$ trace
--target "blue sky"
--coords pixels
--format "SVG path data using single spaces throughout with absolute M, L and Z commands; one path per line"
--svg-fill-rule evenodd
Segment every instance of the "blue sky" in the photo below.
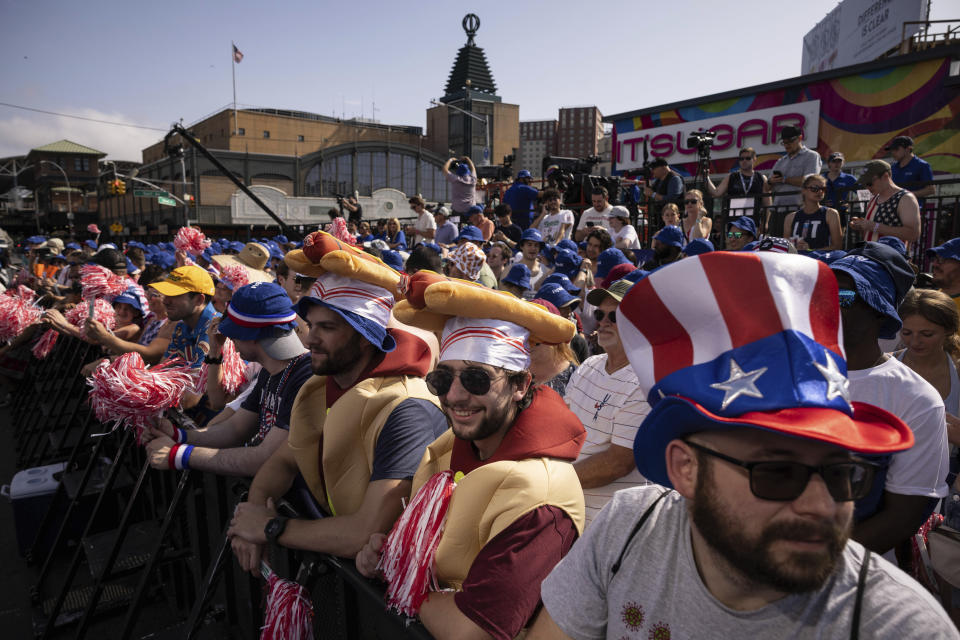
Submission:
M 467 39 L 459 24 L 466 12 L 478 13 L 482 22 L 475 42 L 484 49 L 502 98 L 520 105 L 520 120 L 553 118 L 561 106 L 597 104 L 605 115 L 782 79 L 799 75 L 803 35 L 836 6 L 835 0 L 740 0 L 737 4 L 687 0 L 624 3 L 553 0 L 549 2 L 376 2 L 172 0 L 155 3 L 86 1 L 0 0 L 0 102 L 105 120 L 165 128 L 181 118 L 188 124 L 232 102 L 230 44 L 234 40 L 246 56 L 237 67 L 237 101 L 243 105 L 275 107 L 338 115 L 371 117 L 373 101 L 382 122 L 424 126 L 428 101 L 441 95 L 457 51 Z M 108 152 L 113 159 L 140 160 L 140 149 L 161 138 L 164 133 L 56 117 L 0 106 L 0 156 L 24 153 L 29 149 L 64 137 Z M 931 18 L 955 18 L 947 0 L 933 0 Z

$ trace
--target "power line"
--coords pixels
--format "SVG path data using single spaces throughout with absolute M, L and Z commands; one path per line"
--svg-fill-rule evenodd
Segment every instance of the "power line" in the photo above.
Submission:
M 120 122 L 110 121 L 81 116 L 50 111 L 18 105 L 2 102 L 0 102 L 0 106 L 2 106 L 40 113 L 88 121 L 104 124 L 149 130 L 166 132 L 168 129 Z

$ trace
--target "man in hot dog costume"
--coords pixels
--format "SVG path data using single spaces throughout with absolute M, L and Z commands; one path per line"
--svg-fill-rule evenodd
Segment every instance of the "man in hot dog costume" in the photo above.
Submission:
M 235 554 L 244 569 L 257 572 L 264 543 L 273 542 L 289 547 L 354 557 L 373 533 L 388 531 L 400 513 L 425 447 L 446 429 L 446 422 L 423 378 L 431 366 L 431 351 L 424 341 L 408 332 L 387 328 L 400 275 L 378 260 L 319 231 L 305 238 L 304 249 L 287 253 L 286 260 L 292 271 L 317 278 L 311 290 L 298 301 L 298 311 L 309 327 L 307 342 L 314 374 L 300 389 L 291 411 L 289 441 L 264 463 L 252 482 L 247 502 L 240 504 L 229 529 Z M 303 508 L 314 509 L 314 519 L 287 519 L 277 515 L 273 503 L 290 490 L 296 480 L 309 489 Z
M 437 639 L 477 637 L 513 638 L 528 624 L 539 604 L 538 585 L 581 534 L 584 520 L 583 494 L 571 462 L 576 459 L 586 435 L 581 423 L 553 390 L 530 384 L 530 342 L 566 342 L 574 336 L 575 325 L 537 305 L 463 281 L 453 281 L 428 272 L 417 272 L 406 284 L 406 297 L 394 312 L 401 322 L 442 332 L 439 364 L 425 379 L 439 398 L 451 430 L 429 445 L 414 479 L 411 502 L 389 536 L 374 535 L 356 560 L 359 571 L 371 577 L 381 570 L 388 583 L 387 604 L 406 615 L 416 615 Z

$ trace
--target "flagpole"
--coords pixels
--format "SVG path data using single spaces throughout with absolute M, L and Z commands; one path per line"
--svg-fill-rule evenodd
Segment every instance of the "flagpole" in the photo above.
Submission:
M 233 83 L 233 101 L 235 121 L 234 136 L 238 136 L 238 117 L 237 112 L 236 89 L 235 69 L 236 65 L 235 45 L 232 41 L 231 44 L 232 77 Z

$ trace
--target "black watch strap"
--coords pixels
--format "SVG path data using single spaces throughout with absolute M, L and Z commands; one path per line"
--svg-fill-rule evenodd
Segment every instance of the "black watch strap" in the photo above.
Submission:
M 207 354 L 204 358 L 203 362 L 209 365 L 214 364 L 222 364 L 223 360 L 223 356 L 217 357 L 212 357 Z
M 276 543 L 278 538 L 281 536 L 284 531 L 289 518 L 282 516 L 276 516 L 267 522 L 264 528 L 264 532 L 268 543 Z

